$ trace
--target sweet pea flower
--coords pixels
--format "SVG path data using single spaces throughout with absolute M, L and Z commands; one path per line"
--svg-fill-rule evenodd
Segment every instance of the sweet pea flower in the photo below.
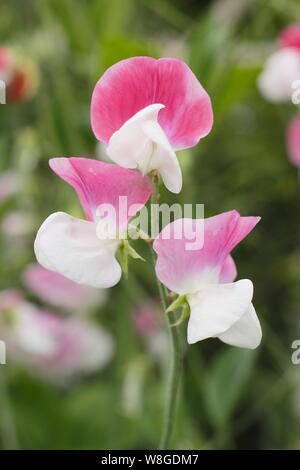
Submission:
M 64 382 L 75 376 L 93 372 L 105 366 L 112 357 L 114 347 L 111 335 L 98 325 L 91 324 L 84 321 L 64 318 L 52 312 L 45 311 L 26 301 L 15 291 L 5 291 L 0 293 L 0 335 L 7 345 L 7 354 L 14 362 L 47 379 L 59 382 Z
M 292 47 L 281 49 L 272 54 L 267 60 L 263 70 L 258 79 L 258 87 L 261 93 L 268 101 L 276 103 L 284 102 L 290 100 L 293 92 L 292 86 L 295 81 L 300 79 L 300 51 Z
M 42 301 L 53 306 L 62 308 L 73 312 L 90 309 L 94 307 L 103 305 L 106 299 L 106 290 L 96 289 L 86 286 L 80 285 L 70 280 L 58 273 L 46 269 L 37 263 L 32 263 L 25 268 L 22 277 L 23 281 L 27 288 L 37 296 Z
M 45 268 L 58 273 L 77 283 L 93 287 L 102 288 L 112 287 L 120 281 L 122 270 L 116 258 L 116 252 L 121 243 L 121 235 L 127 228 L 128 220 L 136 214 L 142 208 L 149 198 L 152 189 L 150 180 L 138 172 L 122 168 L 114 164 L 83 158 L 55 158 L 50 160 L 50 166 L 54 172 L 74 187 L 83 207 L 87 220 L 75 218 L 63 212 L 57 212 L 49 216 L 42 225 L 37 234 L 34 246 L 36 256 L 39 263 Z M 111 219 L 103 214 L 103 208 L 108 206 L 114 209 L 116 217 Z M 122 198 L 126 199 L 126 208 L 119 207 Z
M 136 307 L 134 311 L 134 325 L 138 334 L 145 343 L 150 354 L 155 360 L 162 361 L 166 358 L 169 352 L 169 346 L 168 335 L 162 325 L 157 307 L 154 301 L 150 303 L 150 301 Z
M 288 154 L 290 161 L 296 166 L 300 168 L 300 116 L 296 116 L 289 124 L 287 129 L 286 138 Z
M 258 87 L 262 95 L 268 100 L 275 103 L 278 103 L 291 100 L 292 93 L 293 89 L 292 86 L 295 81 L 300 79 L 300 24 L 295 24 L 287 27 L 279 34 L 278 42 L 280 49 L 273 53 L 267 60 L 263 70 L 258 79 Z
M 128 168 L 139 169 L 144 175 L 153 170 L 158 170 L 166 187 L 174 193 L 180 193 L 182 185 L 182 175 L 175 151 L 195 146 L 201 138 L 206 136 L 210 132 L 213 121 L 213 115 L 210 98 L 188 66 L 183 62 L 177 59 L 171 58 L 154 59 L 149 57 L 134 57 L 118 62 L 107 70 L 97 83 L 93 93 L 91 105 L 91 118 L 92 128 L 97 139 L 107 145 L 106 151 L 109 157 L 119 165 Z
M 207 219 L 178 219 L 164 228 L 154 242 L 154 249 L 157 254 L 156 272 L 158 279 L 171 290 L 185 297 L 190 309 L 190 315 L 188 325 L 188 343 L 192 344 L 210 337 L 217 337 L 224 342 L 231 345 L 253 349 L 257 347 L 261 340 L 261 328 L 252 303 L 253 291 L 252 281 L 246 279 L 233 282 L 236 275 L 236 268 L 230 254 L 234 248 L 254 227 L 260 219 L 259 217 L 241 217 L 237 211 L 230 211 Z M 198 249 L 188 249 L 195 234 L 198 230 L 204 230 L 204 239 L 203 246 Z

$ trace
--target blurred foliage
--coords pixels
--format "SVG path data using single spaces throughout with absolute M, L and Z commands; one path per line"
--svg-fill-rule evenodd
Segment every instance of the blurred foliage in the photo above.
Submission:
M 97 158 L 96 143 L 89 123 L 89 105 L 94 83 L 107 67 L 117 61 L 134 55 L 171 56 L 185 59 L 212 97 L 215 114 L 215 123 L 212 133 L 195 148 L 184 152 L 180 157 L 184 173 L 184 190 L 177 200 L 187 203 L 204 203 L 206 216 L 235 208 L 244 215 L 260 215 L 263 219 L 256 229 L 234 253 L 240 278 L 249 277 L 255 283 L 255 305 L 263 325 L 263 343 L 256 352 L 232 348 L 212 339 L 187 348 L 177 424 L 172 444 L 173 448 L 253 448 L 299 448 L 300 386 L 299 369 L 291 364 L 291 343 L 299 334 L 300 278 L 300 189 L 297 171 L 288 163 L 285 147 L 285 126 L 296 111 L 292 105 L 273 105 L 265 102 L 256 90 L 256 78 L 267 55 L 275 46 L 275 39 L 280 29 L 300 15 L 299 0 L 254 0 L 232 1 L 160 0 L 149 2 L 141 0 L 11 0 L 0 2 L 0 43 L 35 62 L 40 69 L 40 86 L 35 96 L 23 104 L 0 106 L 0 171 L 11 169 L 20 173 L 22 183 L 19 193 L 0 207 L 1 221 L 11 211 L 18 211 L 34 221 L 31 231 L 23 236 L 0 234 L 0 288 L 21 287 L 20 272 L 34 257 L 32 247 L 35 231 L 47 215 L 59 209 L 80 216 L 81 210 L 73 191 L 48 169 L 48 158 L 55 156 L 87 156 Z M 113 289 L 108 304 L 99 312 L 93 312 L 114 334 L 117 347 L 114 361 L 101 373 L 64 390 L 45 384 L 8 364 L 0 370 L 7 383 L 8 395 L 21 449 L 77 449 L 156 448 L 160 431 L 164 392 L 163 376 L 166 365 L 158 367 L 147 354 L 132 325 L 132 311 L 135 305 L 157 295 L 151 264 L 133 260 L 130 264 L 130 278 Z M 130 370 L 134 370 L 139 384 L 140 404 L 132 414 L 125 413 L 122 405 L 125 380 Z M 174 203 L 175 197 L 164 192 L 164 200 Z M 4 420 L 0 429 L 5 432 Z M 2 446 L 7 446 L 2 435 Z

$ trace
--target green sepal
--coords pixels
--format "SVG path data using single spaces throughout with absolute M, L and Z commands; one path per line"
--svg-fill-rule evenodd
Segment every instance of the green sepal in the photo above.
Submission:
M 187 304 L 186 296 L 184 295 L 180 295 L 170 304 L 166 311 L 166 313 L 170 312 L 183 307 Z
M 178 320 L 174 323 L 169 326 L 174 327 L 175 327 L 180 325 L 185 319 L 189 317 L 190 313 L 190 307 L 188 303 L 186 303 L 182 308 L 182 312 Z
M 124 243 L 123 243 L 118 247 L 117 257 L 120 264 L 123 272 L 126 278 L 128 278 L 128 253 L 125 247 Z
M 130 257 L 134 259 L 139 259 L 143 261 L 145 261 L 143 257 L 129 244 L 128 240 L 122 240 L 122 242 L 119 247 L 117 254 L 118 259 L 120 263 L 122 270 L 127 279 L 128 275 L 128 257 Z

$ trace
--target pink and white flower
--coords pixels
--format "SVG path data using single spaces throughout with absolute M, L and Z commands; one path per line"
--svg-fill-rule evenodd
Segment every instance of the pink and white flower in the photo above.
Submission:
M 121 166 L 128 168 L 139 169 L 144 175 L 153 170 L 158 170 L 167 188 L 174 193 L 180 193 L 182 185 L 182 175 L 175 151 L 194 146 L 211 131 L 213 116 L 210 98 L 188 66 L 180 60 L 169 58 L 155 59 L 148 57 L 134 57 L 117 63 L 108 69 L 96 84 L 92 97 L 91 108 L 91 122 L 94 133 L 98 140 L 108 145 L 106 151 L 111 159 Z
M 260 219 L 259 217 L 241 217 L 237 211 L 230 211 L 204 220 L 204 242 L 202 248 L 195 250 L 187 249 L 197 230 L 203 227 L 197 220 L 187 219 L 179 219 L 164 228 L 154 242 L 154 249 L 157 254 L 156 272 L 158 279 L 171 290 L 185 297 L 190 309 L 190 315 L 188 325 L 188 343 L 194 343 L 210 337 L 217 337 L 224 342 L 236 346 L 255 349 L 261 341 L 261 328 L 252 303 L 253 291 L 252 281 L 246 279 L 233 282 L 236 275 L 236 268 L 230 254 L 234 248 L 254 227 Z M 180 238 L 174 236 L 180 229 L 184 235 Z
M 300 79 L 300 24 L 289 26 L 282 31 L 279 37 L 279 43 L 280 49 L 273 53 L 267 60 L 263 70 L 258 79 L 258 86 L 261 93 L 266 99 L 274 103 L 278 103 L 291 100 L 293 89 L 293 83 Z
M 300 116 L 296 116 L 289 124 L 287 129 L 286 138 L 288 154 L 290 160 L 295 166 L 300 167 Z
M 85 213 L 87 220 L 75 218 L 63 212 L 57 212 L 49 216 L 42 225 L 37 234 L 34 246 L 36 256 L 39 263 L 47 269 L 60 273 L 72 281 L 92 287 L 105 288 L 111 287 L 118 283 L 121 277 L 122 269 L 116 258 L 116 252 L 121 242 L 120 236 L 127 228 L 128 220 L 136 214 L 142 208 L 149 198 L 152 188 L 150 180 L 138 172 L 122 168 L 116 165 L 85 158 L 55 158 L 49 161 L 52 170 L 75 188 Z M 108 206 L 114 209 L 116 217 L 111 220 L 102 212 L 102 208 Z M 120 202 L 122 198 L 126 198 L 126 210 L 120 210 Z
M 96 289 L 86 286 L 80 285 L 70 280 L 58 273 L 46 269 L 37 263 L 32 263 L 24 270 L 22 277 L 24 283 L 28 289 L 44 302 L 53 306 L 76 312 L 82 311 L 103 305 L 106 299 L 106 295 L 107 291 L 103 289 Z
M 1 339 L 5 341 L 7 348 L 7 358 L 37 374 L 49 380 L 64 382 L 75 376 L 95 371 L 105 366 L 112 357 L 114 347 L 111 335 L 98 325 L 91 324 L 84 321 L 64 318 L 52 312 L 43 310 L 28 302 L 15 290 L 0 292 L 0 323 Z
M 261 93 L 269 102 L 279 103 L 291 100 L 293 90 L 292 86 L 295 81 L 300 79 L 300 51 L 294 48 L 284 48 L 273 53 L 267 60 L 263 70 L 258 79 L 258 86 Z

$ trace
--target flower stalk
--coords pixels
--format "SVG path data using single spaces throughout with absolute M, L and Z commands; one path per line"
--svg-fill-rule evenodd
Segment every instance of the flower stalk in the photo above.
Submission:
M 176 312 L 168 310 L 170 303 L 168 290 L 156 277 L 158 289 L 161 301 L 166 317 L 171 343 L 171 364 L 167 386 L 166 400 L 164 413 L 162 433 L 158 449 L 163 450 L 168 448 L 175 423 L 176 417 L 177 401 L 181 375 L 182 355 L 181 342 L 179 329 L 176 323 Z M 151 209 L 152 223 L 155 230 L 155 233 L 159 231 L 159 220 L 157 216 L 158 212 L 154 209 L 156 208 L 159 200 L 159 177 L 155 171 L 152 178 L 153 188 L 151 199 Z M 150 246 L 152 255 L 153 265 L 155 268 L 156 258 L 154 250 Z

